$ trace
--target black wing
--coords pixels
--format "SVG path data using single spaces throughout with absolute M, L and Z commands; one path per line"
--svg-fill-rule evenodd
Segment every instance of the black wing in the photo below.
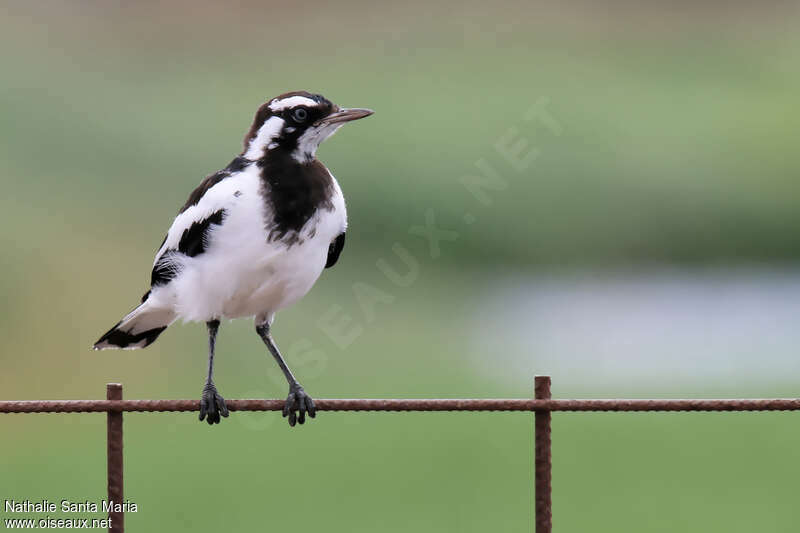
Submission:
M 328 252 L 327 261 L 324 268 L 329 268 L 335 265 L 344 246 L 345 240 L 345 233 L 343 232 L 337 236 L 335 240 L 330 243 Z

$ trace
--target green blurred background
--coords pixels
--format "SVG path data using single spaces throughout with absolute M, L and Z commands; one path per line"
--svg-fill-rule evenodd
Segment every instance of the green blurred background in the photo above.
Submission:
M 534 373 L 552 375 L 555 397 L 797 396 L 800 313 L 799 39 L 795 3 L 629 2 L 379 4 L 351 2 L 130 3 L 5 1 L 0 18 L 0 213 L 1 302 L 0 399 L 97 398 L 110 380 L 124 383 L 126 398 L 197 398 L 204 380 L 206 336 L 202 325 L 174 326 L 145 352 L 91 352 L 88 347 L 145 292 L 153 253 L 171 219 L 197 182 L 232 159 L 259 103 L 289 89 L 321 92 L 340 105 L 374 108 L 375 116 L 345 128 L 319 151 L 347 194 L 350 226 L 343 256 L 302 302 L 277 316 L 275 336 L 307 390 L 315 397 L 529 397 Z M 236 413 L 213 429 L 188 414 L 126 414 L 126 494 L 140 509 L 127 517 L 128 531 L 530 531 L 532 527 L 532 417 L 521 414 L 324 414 L 293 431 L 274 413 Z M 554 415 L 554 520 L 556 531 L 797 531 L 800 421 L 798 414 L 597 414 Z M 105 494 L 105 420 L 101 414 L 0 416 L 0 499 L 98 500 Z M 216 380 L 225 397 L 284 397 L 286 384 L 247 320 L 222 325 Z M 494 186 L 473 195 L 466 186 L 478 163 L 496 171 Z M 451 233 L 437 250 L 417 234 L 428 216 Z M 516 167 L 499 152 L 521 140 L 528 164 Z M 383 271 L 408 269 L 401 257 L 412 257 L 412 273 L 398 284 Z M 342 336 L 325 331 L 330 321 L 344 323 Z M 379 295 L 380 303 L 364 306 L 364 291 Z M 534 105 L 546 111 L 524 120 Z

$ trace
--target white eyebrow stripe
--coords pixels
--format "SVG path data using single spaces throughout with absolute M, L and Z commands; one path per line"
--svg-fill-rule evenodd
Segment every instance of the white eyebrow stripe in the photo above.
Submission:
M 287 98 L 286 98 L 270 103 L 269 108 L 273 111 L 279 111 L 288 108 L 300 105 L 313 106 L 317 105 L 317 102 L 309 98 L 302 96 L 292 96 Z

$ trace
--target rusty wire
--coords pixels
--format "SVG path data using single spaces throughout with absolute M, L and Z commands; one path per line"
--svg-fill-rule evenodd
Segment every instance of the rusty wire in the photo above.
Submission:
M 800 399 L 554 399 L 546 400 L 524 399 L 318 399 L 315 403 L 319 411 L 521 411 L 526 412 L 543 411 L 576 412 L 599 411 L 613 412 L 634 411 L 800 411 Z M 66 413 L 119 411 L 126 412 L 182 412 L 199 410 L 199 400 L 55 400 L 51 401 L 0 401 L 0 413 Z M 225 401 L 230 411 L 281 411 L 285 400 L 272 399 L 241 399 Z
M 534 455 L 535 471 L 535 529 L 537 533 L 552 533 L 552 491 L 551 412 L 558 411 L 605 412 L 669 411 L 800 411 L 800 399 L 591 399 L 587 400 L 551 399 L 549 376 L 536 376 L 534 386 L 534 399 L 322 399 L 314 401 L 319 411 L 511 411 L 535 413 Z M 122 387 L 118 384 L 107 384 L 107 400 L 7 401 L 0 401 L 0 413 L 63 413 L 108 412 L 108 494 L 110 500 L 123 501 L 122 425 L 123 412 L 152 412 L 199 411 L 199 400 L 122 400 Z M 282 411 L 285 401 L 277 399 L 241 399 L 226 401 L 230 411 Z M 121 512 L 108 515 L 112 520 L 109 533 L 124 533 L 124 517 Z

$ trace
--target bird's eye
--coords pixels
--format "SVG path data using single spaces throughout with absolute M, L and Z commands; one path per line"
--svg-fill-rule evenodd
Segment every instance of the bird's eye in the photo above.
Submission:
M 294 109 L 292 113 L 292 117 L 295 121 L 300 122 L 305 122 L 308 117 L 308 112 L 305 108 L 299 107 Z

